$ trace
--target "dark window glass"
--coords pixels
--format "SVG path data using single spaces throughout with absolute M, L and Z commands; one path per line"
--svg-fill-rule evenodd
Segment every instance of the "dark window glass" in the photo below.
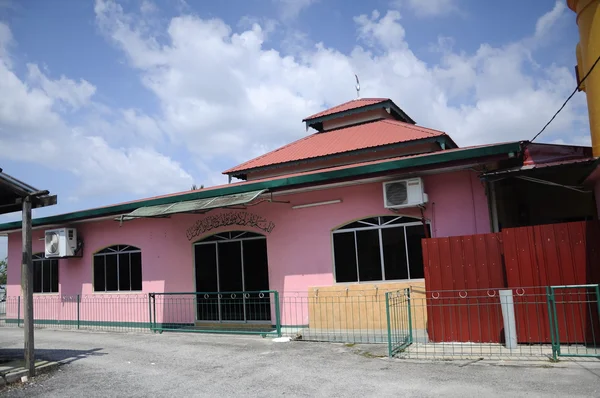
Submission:
M 46 259 L 42 256 L 37 254 L 33 256 L 33 293 L 58 293 L 58 259 Z
M 267 255 L 266 239 L 257 239 L 255 240 L 251 240 L 243 241 L 244 278 L 245 290 L 250 291 L 269 290 L 268 262 Z
M 356 231 L 359 271 L 359 281 L 373 281 L 382 280 L 381 261 L 380 251 L 379 232 L 376 228 L 373 230 L 368 230 Z
M 334 255 L 336 282 L 358 282 L 356 259 L 354 232 L 346 232 L 344 233 L 337 233 L 333 234 Z
M 423 266 L 423 260 L 421 240 L 426 236 L 424 227 L 417 219 L 409 217 L 383 216 L 376 218 L 368 218 L 360 221 L 371 223 L 379 222 L 382 227 L 373 227 L 357 221 L 340 228 L 339 232 L 351 228 L 355 230 L 341 233 L 337 232 L 333 233 L 333 247 L 336 278 L 336 282 L 344 282 L 417 279 L 424 277 Z M 406 224 L 419 222 L 417 225 L 406 226 Z M 381 267 L 382 261 L 384 268 L 383 274 Z M 358 276 L 356 269 L 358 259 Z M 429 232 L 430 226 L 426 225 Z
M 94 257 L 94 291 L 105 291 L 105 266 L 104 268 L 105 262 L 105 256 L 98 255 Z
M 116 245 L 104 249 L 94 256 L 94 291 L 138 291 L 142 289 L 141 252 L 136 247 L 125 245 Z
M 412 226 L 406 227 L 407 242 L 409 258 L 410 279 L 424 278 L 422 247 L 421 241 L 425 236 L 424 226 L 420 225 Z M 431 228 L 427 225 L 428 230 Z
M 382 224 L 392 225 L 419 222 L 420 220 L 408 217 L 407 217 L 385 216 L 387 217 L 382 217 Z
M 131 290 L 130 265 L 130 253 L 123 253 L 118 255 L 118 260 L 119 264 L 118 269 L 118 276 L 119 290 Z
M 357 221 L 346 225 L 338 229 L 340 230 L 353 229 L 357 228 L 361 228 L 366 227 L 366 225 Z
M 45 261 L 41 261 L 42 265 L 42 291 L 45 292 L 51 292 L 51 261 L 49 260 L 43 260 Z
M 117 259 L 117 255 L 106 255 L 105 258 L 106 285 L 106 291 L 118 291 L 118 280 Z
M 382 229 L 382 239 L 384 258 L 385 280 L 408 279 L 408 270 L 405 243 L 404 234 L 404 227 L 396 227 Z
M 241 241 L 226 242 L 218 243 L 219 292 L 229 292 L 223 295 L 220 301 L 221 320 L 244 320 L 244 307 L 242 298 L 240 292 L 243 291 L 242 269 L 241 246 Z M 239 292 L 232 296 L 231 292 Z
M 135 252 L 130 254 L 131 267 L 131 291 L 142 291 L 142 269 L 141 252 Z
M 358 223 L 363 227 L 369 226 L 364 223 L 366 223 L 371 224 L 377 226 L 375 225 L 379 225 L 379 217 L 370 217 L 372 218 L 368 218 L 360 220 L 361 222 L 362 223 Z
M 198 320 L 219 320 L 218 294 L 214 293 L 218 291 L 217 270 L 217 252 L 216 243 L 210 244 L 199 244 L 194 246 L 195 258 L 195 269 L 196 291 L 203 293 L 196 296 L 197 304 L 197 316 Z
M 244 270 L 244 286 L 246 291 L 252 291 L 269 290 L 269 284 L 267 246 L 266 239 L 250 240 L 242 241 L 243 260 Z M 260 293 L 249 293 L 245 301 L 246 320 L 251 321 L 267 321 L 271 319 L 271 312 L 270 295 L 265 293 L 261 299 Z
M 58 279 L 59 281 L 58 272 L 58 261 L 54 260 L 50 262 L 51 268 L 51 291 L 54 292 L 58 292 Z
M 42 291 L 42 266 L 43 262 L 44 261 L 41 260 L 37 261 L 33 261 L 34 283 L 33 288 L 34 293 L 41 293 Z

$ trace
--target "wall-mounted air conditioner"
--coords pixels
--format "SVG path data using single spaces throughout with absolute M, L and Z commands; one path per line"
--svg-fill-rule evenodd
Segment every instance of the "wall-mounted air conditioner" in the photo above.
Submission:
M 60 229 L 45 230 L 45 258 L 68 257 L 73 256 L 76 254 L 78 246 L 77 233 L 76 229 L 72 228 L 58 228 Z
M 428 200 L 427 194 L 424 192 L 421 178 L 410 178 L 412 179 L 401 180 L 383 183 L 384 199 L 384 207 L 396 209 L 399 208 L 413 207 L 425 204 Z

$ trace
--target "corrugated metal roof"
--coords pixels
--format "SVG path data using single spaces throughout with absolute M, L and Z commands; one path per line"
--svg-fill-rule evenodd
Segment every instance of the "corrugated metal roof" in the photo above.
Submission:
M 443 132 L 389 119 L 384 119 L 376 121 L 325 132 L 321 132 L 313 134 L 225 171 L 224 174 L 231 174 L 242 171 L 278 164 L 314 158 L 364 149 L 447 135 Z
M 46 191 L 42 191 L 11 176 L 5 173 L 0 168 L 0 214 L 10 213 L 21 210 L 22 206 L 19 200 L 30 195 L 35 195 L 35 198 L 32 202 L 32 208 L 36 208 L 53 205 L 57 203 L 57 199 L 55 195 L 51 195 Z
M 375 173 L 381 173 L 392 170 L 397 173 L 409 167 L 414 168 L 426 167 L 434 168 L 443 163 L 461 161 L 467 159 L 483 158 L 521 150 L 522 142 L 518 141 L 449 149 L 437 152 L 420 154 L 394 158 L 374 160 L 310 171 L 291 173 L 286 175 L 209 187 L 200 190 L 179 192 L 109 205 L 101 207 L 33 219 L 34 227 L 59 224 L 81 220 L 92 219 L 130 212 L 146 204 L 159 205 L 180 202 L 185 199 L 194 200 L 199 196 L 204 199 L 220 196 L 229 192 L 244 193 L 259 189 L 278 190 L 304 184 L 310 184 L 317 185 L 342 178 L 358 178 L 366 177 Z M 0 225 L 0 232 L 12 231 L 20 229 L 20 222 L 9 222 Z
M 180 213 L 194 212 L 236 205 L 246 204 L 252 201 L 267 190 L 261 190 L 253 191 L 242 193 L 215 197 L 178 202 L 174 203 L 143 207 L 137 209 L 130 213 L 118 219 L 124 220 L 145 217 L 157 217 Z
M 581 165 L 592 164 L 600 158 L 594 157 L 586 157 L 584 158 L 579 158 L 533 164 L 524 165 L 505 169 L 497 170 L 490 172 L 482 174 L 483 177 L 517 173 L 531 171 L 533 170 L 567 166 L 574 165 Z
M 359 99 L 355 99 L 347 102 L 306 117 L 303 121 L 305 121 L 321 117 L 340 112 L 348 111 L 349 110 L 359 108 L 364 106 L 376 104 L 381 102 L 388 101 L 388 98 L 363 98 Z

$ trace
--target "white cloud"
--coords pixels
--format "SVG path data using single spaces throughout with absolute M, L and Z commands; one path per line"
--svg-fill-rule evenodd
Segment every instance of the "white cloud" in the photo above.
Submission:
M 396 7 L 401 8 L 406 7 L 412 11 L 417 17 L 432 17 L 446 15 L 453 13 L 459 12 L 460 10 L 456 3 L 456 0 L 395 0 L 391 3 Z
M 272 0 L 275 4 L 279 6 L 281 16 L 283 20 L 288 20 L 296 18 L 302 11 L 318 1 L 319 0 Z
M 338 104 L 354 97 L 353 74 L 359 73 L 363 96 L 386 96 L 391 98 L 420 124 L 445 130 L 461 145 L 465 145 L 531 138 L 549 119 L 575 84 L 570 67 L 556 66 L 540 67 L 535 61 L 533 52 L 537 46 L 534 27 L 531 36 L 498 48 L 484 43 L 473 54 L 452 52 L 452 40 L 447 38 L 438 43 L 441 59 L 438 64 L 426 64 L 413 53 L 405 39 L 399 13 L 395 11 L 356 16 L 358 43 L 347 55 L 320 42 L 312 47 L 301 47 L 291 55 L 283 55 L 266 44 L 262 27 L 257 23 L 236 32 L 220 19 L 203 19 L 188 14 L 173 18 L 165 31 L 148 31 L 136 19 L 111 0 L 98 0 L 96 4 L 97 22 L 109 39 L 125 53 L 144 85 L 156 95 L 161 104 L 160 125 L 173 142 L 182 143 L 194 154 L 208 164 L 214 164 L 215 160 L 232 165 L 304 135 L 300 119 L 324 107 Z M 552 139 L 585 136 L 584 97 L 576 96 L 540 139 Z M 536 24 L 550 30 L 553 19 L 544 17 L 546 22 Z
M 535 37 L 540 39 L 546 35 L 550 32 L 552 28 L 557 22 L 564 14 L 566 9 L 564 1 L 557 0 L 552 10 L 548 12 L 539 18 L 536 24 L 535 29 Z
M 52 80 L 42 73 L 37 65 L 33 64 L 28 64 L 28 79 L 31 84 L 38 85 L 45 93 L 49 97 L 55 101 L 59 101 L 68 105 L 75 109 L 77 109 L 88 104 L 91 98 L 96 91 L 96 87 L 84 80 L 80 80 L 80 82 L 76 82 L 63 76 L 58 80 Z
M 401 16 L 399 11 L 389 11 L 382 19 L 379 11 L 373 11 L 371 16 L 361 15 L 354 18 L 358 26 L 358 30 L 359 38 L 366 42 L 371 47 L 375 47 L 380 43 L 385 50 L 407 48 L 407 44 L 405 41 L 405 30 L 399 23 Z
M 150 136 L 159 141 L 162 131 L 154 119 L 135 110 L 107 111 L 109 115 L 117 115 L 108 119 L 100 119 L 101 123 L 71 125 L 67 120 L 65 112 L 102 109 L 103 105 L 91 103 L 96 89 L 92 84 L 84 80 L 76 81 L 63 76 L 58 79 L 49 78 L 36 64 L 28 64 L 27 81 L 22 80 L 16 75 L 7 59 L 9 55 L 7 46 L 11 41 L 10 29 L 4 24 L 0 24 L 0 111 L 0 145 L 4 159 L 30 162 L 51 169 L 67 172 L 79 177 L 81 183 L 77 195 L 96 195 L 116 192 L 134 194 L 138 196 L 170 192 L 187 188 L 194 179 L 176 162 L 150 147 L 140 146 L 112 147 L 102 135 L 106 131 L 118 130 L 143 134 L 147 141 Z

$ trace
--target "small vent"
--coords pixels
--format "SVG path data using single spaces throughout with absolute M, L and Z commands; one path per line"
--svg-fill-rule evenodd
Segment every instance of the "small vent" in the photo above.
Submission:
M 45 241 L 46 249 L 49 254 L 58 254 L 59 246 L 59 234 L 55 232 L 51 233 L 49 233 L 45 235 Z
M 408 203 L 408 193 L 407 186 L 406 182 L 396 182 L 398 183 L 387 184 L 385 188 L 386 188 L 386 197 L 388 206 L 398 206 L 403 205 Z

